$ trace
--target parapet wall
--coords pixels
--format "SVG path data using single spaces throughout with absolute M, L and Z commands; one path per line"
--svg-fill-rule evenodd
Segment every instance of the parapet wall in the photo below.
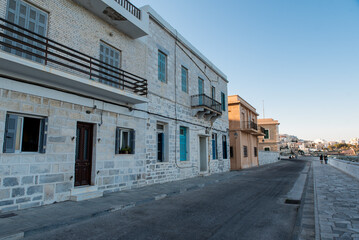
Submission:
M 258 157 L 259 165 L 263 165 L 273 163 L 279 161 L 280 154 L 278 153 L 280 152 L 264 151 L 259 151 Z
M 350 175 L 358 179 L 359 179 L 359 163 L 336 159 L 330 158 L 329 157 L 328 162 L 329 164 Z

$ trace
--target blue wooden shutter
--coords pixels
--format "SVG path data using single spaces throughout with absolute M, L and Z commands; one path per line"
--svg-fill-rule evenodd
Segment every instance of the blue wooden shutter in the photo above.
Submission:
M 120 52 L 117 50 L 101 42 L 100 45 L 100 60 L 108 65 L 103 64 L 103 68 L 100 69 L 100 71 L 105 73 L 100 73 L 101 78 L 99 81 L 108 85 L 120 88 L 120 81 L 121 75 L 119 70 L 120 66 Z M 121 89 L 123 89 L 123 80 L 121 83 Z M 106 79 L 110 80 L 111 81 L 106 81 Z
M 164 53 L 163 55 L 163 53 L 159 51 L 158 54 L 158 79 L 163 82 L 166 82 L 166 57 Z
M 7 20 L 42 36 L 46 36 L 47 26 L 47 14 L 25 2 L 20 0 L 9 0 L 7 10 Z M 4 50 L 25 58 L 42 63 L 44 62 L 42 58 L 36 57 L 29 54 L 26 54 L 20 51 L 4 47 Z M 5 39 L 5 42 L 34 53 L 39 55 L 44 56 L 44 52 L 34 49 L 26 45 L 26 47 L 19 43 L 14 43 L 10 40 Z M 21 36 L 8 32 L 5 33 L 11 36 L 16 37 L 18 39 L 37 46 L 44 49 L 46 47 L 40 43 L 36 43 Z M 28 35 L 35 38 L 40 39 L 40 38 L 27 32 L 26 33 Z M 24 33 L 25 31 L 18 29 L 18 31 Z M 16 27 L 9 26 L 12 28 L 16 28 Z
M 182 67 L 181 78 L 182 76 L 182 91 L 187 92 L 187 88 L 188 70 L 186 68 Z
M 17 126 L 18 116 L 14 115 L 7 115 L 6 120 L 5 132 L 4 141 L 3 152 L 6 153 L 14 153 L 15 151 L 16 132 Z
M 130 147 L 132 151 L 131 150 L 131 154 L 134 154 L 135 152 L 135 132 L 136 131 L 132 130 L 130 132 Z
M 46 153 L 47 136 L 48 128 L 48 118 L 45 118 L 41 120 L 40 125 L 40 130 L 39 147 L 39 153 Z
M 222 111 L 226 111 L 226 102 L 225 95 L 222 91 L 221 95 L 221 99 Z
M 120 143 L 121 135 L 121 130 L 120 128 L 116 128 L 116 132 L 115 147 L 115 154 L 119 154 L 120 152 L 120 145 L 121 147 Z
M 180 127 L 180 161 L 186 161 L 187 159 L 187 135 L 186 128 L 184 127 Z

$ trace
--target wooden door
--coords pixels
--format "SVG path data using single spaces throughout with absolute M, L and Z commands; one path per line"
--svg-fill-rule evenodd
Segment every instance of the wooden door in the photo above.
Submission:
M 86 123 L 78 123 L 77 126 L 76 148 L 75 165 L 75 186 L 91 185 L 91 172 L 92 158 L 92 154 L 93 140 L 92 142 L 93 134 L 93 125 Z

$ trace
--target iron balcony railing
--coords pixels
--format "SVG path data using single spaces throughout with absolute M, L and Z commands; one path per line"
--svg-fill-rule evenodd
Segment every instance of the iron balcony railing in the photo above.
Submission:
M 78 51 L 38 34 L 28 30 L 18 25 L 12 23 L 4 19 L 0 18 L 0 49 L 6 52 L 12 53 L 48 66 L 79 75 L 111 86 L 117 88 L 135 93 L 143 96 L 147 96 L 147 80 L 143 78 L 118 68 Z
M 191 106 L 194 107 L 206 107 L 221 114 L 221 103 L 220 103 L 215 100 L 204 94 L 199 94 L 197 95 L 193 95 L 191 98 Z
M 242 121 L 241 125 L 243 129 L 248 129 L 248 130 L 252 129 L 254 130 L 258 130 L 258 127 L 256 123 L 252 121 Z
M 136 7 L 131 3 L 127 0 L 115 0 L 115 2 L 116 2 L 137 18 L 141 20 L 141 10 Z

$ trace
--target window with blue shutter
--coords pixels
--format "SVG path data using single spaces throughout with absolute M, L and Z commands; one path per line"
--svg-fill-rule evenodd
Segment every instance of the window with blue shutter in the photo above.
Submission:
M 269 139 L 270 135 L 269 137 L 269 131 L 270 130 L 266 129 L 264 131 L 264 135 L 265 133 L 264 139 Z
M 224 93 L 222 91 L 221 94 L 221 101 L 222 111 L 226 111 L 226 97 Z
M 202 95 L 204 92 L 204 80 L 200 78 L 198 78 L 198 87 L 199 101 L 199 105 L 202 105 L 204 102 L 204 96 Z
M 8 4 L 6 14 L 6 19 L 11 22 L 42 36 L 46 36 L 47 32 L 47 21 L 48 15 L 44 12 L 33 6 L 21 0 L 8 0 Z M 16 49 L 4 46 L 3 49 L 5 51 L 40 63 L 44 62 L 43 58 L 35 56 L 34 55 L 25 53 Z M 25 46 L 9 39 L 4 38 L 4 42 L 11 45 L 31 52 L 40 56 L 44 56 L 46 54 L 42 51 L 28 46 Z M 5 31 L 6 35 L 16 38 L 20 40 L 36 46 L 40 48 L 45 49 L 44 44 L 34 41 L 22 36 L 13 33 L 9 31 Z M 7 26 L 36 39 L 40 40 L 40 38 L 33 34 L 26 32 L 11 25 Z
M 102 42 L 100 44 L 100 61 L 104 62 L 106 64 L 101 64 L 99 82 L 112 86 L 117 88 L 124 89 L 124 86 L 123 75 L 120 69 L 120 51 Z
M 187 84 L 188 86 L 188 70 L 184 67 L 182 65 L 181 72 L 182 87 L 182 91 L 187 93 L 188 91 Z
M 227 139 L 226 135 L 223 135 L 222 138 L 222 147 L 223 159 L 227 159 L 227 142 L 226 138 Z
M 181 126 L 180 129 L 180 161 L 187 161 L 187 128 Z
M 167 75 L 166 77 L 167 71 L 167 57 L 163 52 L 159 51 L 158 51 L 158 80 L 160 80 L 162 82 L 166 82 L 167 80 Z
M 135 154 L 135 140 L 136 142 L 135 130 L 131 129 L 120 128 L 116 128 L 115 150 L 115 154 Z
M 217 143 L 217 134 L 212 134 L 212 159 L 218 159 Z
M 7 114 L 5 126 L 5 131 L 3 151 L 5 153 L 35 152 L 44 153 L 46 152 L 47 135 L 48 123 L 48 119 L 44 118 L 24 116 L 15 114 Z

